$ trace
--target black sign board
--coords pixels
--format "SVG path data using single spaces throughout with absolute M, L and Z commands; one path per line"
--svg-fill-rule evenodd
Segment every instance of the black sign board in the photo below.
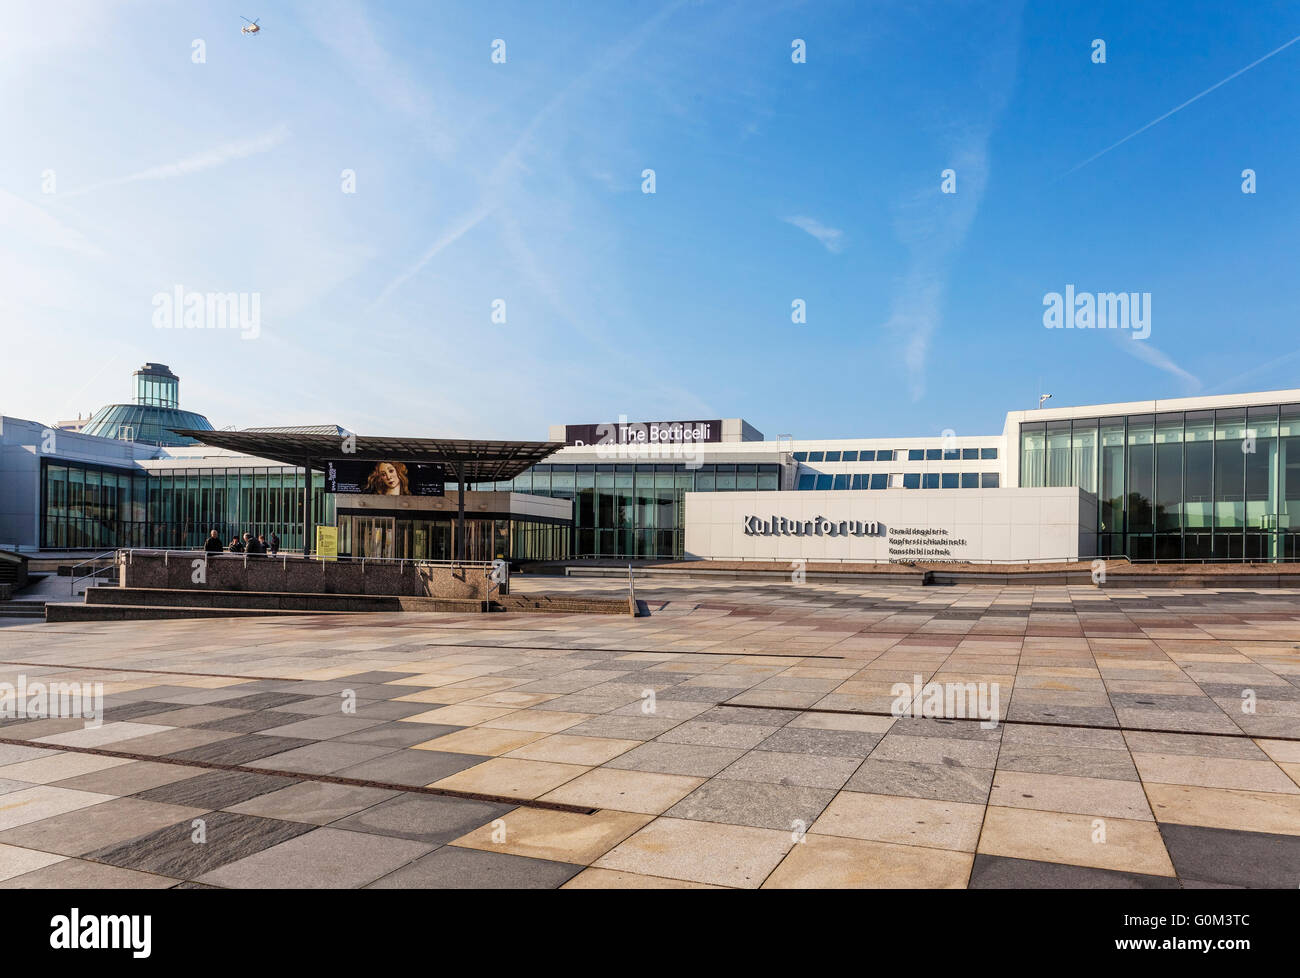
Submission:
M 698 421 L 623 422 L 594 425 L 568 425 L 565 429 L 566 444 L 572 446 L 611 444 L 666 445 L 690 444 L 721 441 L 721 420 Z

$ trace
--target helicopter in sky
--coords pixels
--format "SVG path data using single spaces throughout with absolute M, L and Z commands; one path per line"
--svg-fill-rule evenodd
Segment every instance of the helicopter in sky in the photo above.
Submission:
M 261 29 L 258 23 L 259 18 L 252 20 L 241 16 L 241 18 L 247 22 L 241 29 L 242 33 L 253 35 L 257 34 Z

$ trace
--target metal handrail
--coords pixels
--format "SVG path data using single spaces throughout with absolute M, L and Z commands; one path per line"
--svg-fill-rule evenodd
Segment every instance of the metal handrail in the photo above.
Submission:
M 75 596 L 77 583 L 82 580 L 88 580 L 93 579 L 106 570 L 110 571 L 116 568 L 118 550 L 111 550 L 74 565 L 71 570 L 71 577 L 70 594 Z M 76 574 L 77 569 L 89 564 L 93 564 L 110 557 L 114 558 L 113 564 L 103 567 L 93 567 L 89 573 L 80 576 Z
M 685 557 L 681 556 L 647 557 L 632 558 L 643 562 L 684 564 L 713 561 L 740 562 L 788 563 L 799 560 L 809 563 L 877 563 L 881 564 L 900 563 L 959 563 L 980 564 L 1069 563 L 1089 562 L 1097 558 L 1083 556 L 1073 557 L 1046 557 L 1022 559 L 956 558 L 949 559 L 856 557 L 787 557 L 731 556 Z M 621 564 L 628 561 L 628 554 L 586 554 L 540 561 L 547 563 L 568 563 L 586 560 L 603 560 L 616 561 Z M 1112 556 L 1114 560 L 1126 559 L 1120 556 Z
M 416 566 L 434 565 L 443 566 L 491 567 L 493 562 L 449 559 L 445 560 L 436 559 L 338 556 L 325 557 L 315 554 L 290 553 L 283 551 L 273 554 L 232 553 L 227 550 L 210 553 L 198 548 L 184 549 L 142 547 L 138 548 L 124 548 L 114 553 L 124 553 L 128 562 L 133 554 L 153 555 L 213 558 L 237 558 L 245 561 L 249 558 L 267 561 L 277 559 L 283 561 L 282 566 L 287 566 L 288 560 L 321 562 L 346 562 L 357 563 L 364 567 L 367 562 L 373 565 L 409 564 Z

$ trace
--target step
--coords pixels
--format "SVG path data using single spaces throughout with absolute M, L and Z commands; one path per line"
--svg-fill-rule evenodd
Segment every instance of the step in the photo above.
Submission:
M 96 587 L 85 591 L 85 604 L 95 606 L 139 606 L 196 609 L 221 608 L 231 610 L 287 612 L 296 614 L 326 612 L 367 613 L 384 612 L 445 612 L 478 613 L 485 610 L 483 601 L 471 598 L 441 598 L 406 596 L 178 589 Z
M 168 607 L 140 605 L 108 605 L 68 603 L 52 603 L 46 606 L 45 621 L 51 622 L 135 620 L 249 617 L 281 617 L 311 615 L 345 616 L 349 612 L 325 611 L 304 612 L 262 609 L 224 608 L 215 607 L 203 608 Z
M 0 617 L 20 617 L 43 618 L 45 614 L 45 602 L 37 601 L 0 601 Z
M 629 598 L 607 598 L 593 597 L 514 594 L 499 597 L 493 601 L 494 606 L 505 612 L 524 613 L 595 614 L 638 615 L 638 609 L 631 604 Z

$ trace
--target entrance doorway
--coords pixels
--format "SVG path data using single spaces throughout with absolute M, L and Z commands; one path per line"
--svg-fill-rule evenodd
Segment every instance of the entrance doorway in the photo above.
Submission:
M 354 523 L 353 556 L 376 558 L 392 558 L 394 554 L 394 519 L 382 517 L 356 517 Z

